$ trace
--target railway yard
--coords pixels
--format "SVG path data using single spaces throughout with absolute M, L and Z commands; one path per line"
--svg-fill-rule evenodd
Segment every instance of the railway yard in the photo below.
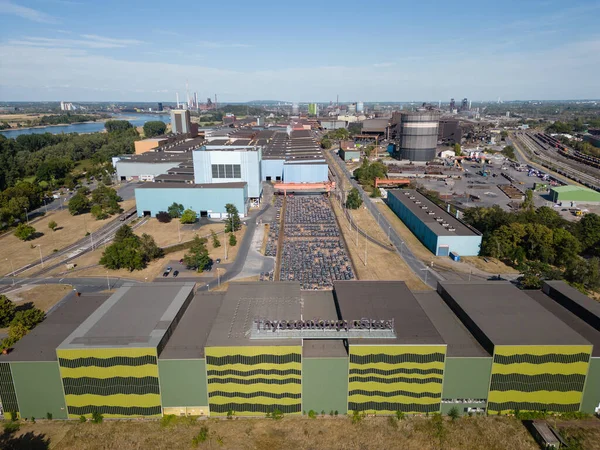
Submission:
M 537 162 L 543 166 L 580 184 L 595 190 L 600 191 L 600 159 L 589 156 L 569 148 L 548 134 L 531 132 L 518 132 L 514 135 L 520 148 L 525 150 L 532 161 Z

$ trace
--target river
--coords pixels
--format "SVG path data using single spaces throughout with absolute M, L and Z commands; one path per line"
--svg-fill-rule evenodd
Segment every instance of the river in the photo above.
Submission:
M 21 135 L 50 133 L 54 134 L 69 133 L 92 133 L 104 130 L 104 122 L 91 122 L 89 123 L 80 123 L 65 125 L 48 126 L 36 128 L 26 128 L 0 131 L 0 134 L 8 138 L 15 138 Z M 169 113 L 161 114 L 127 113 L 113 114 L 113 119 L 124 120 L 128 120 L 134 127 L 142 126 L 148 121 L 160 120 L 166 123 L 170 123 L 170 117 Z

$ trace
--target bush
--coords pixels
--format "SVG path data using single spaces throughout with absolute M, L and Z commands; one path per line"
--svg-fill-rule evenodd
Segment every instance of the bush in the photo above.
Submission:
M 18 413 L 15 411 L 9 411 L 9 416 L 11 421 L 14 422 L 18 420 Z
M 271 415 L 271 418 L 275 420 L 279 420 L 283 418 L 283 413 L 281 410 L 277 409 L 276 410 L 275 409 Z
M 175 202 L 170 206 L 169 205 L 168 211 L 169 215 L 173 218 L 180 218 L 184 211 L 184 206 Z
M 196 214 L 193 210 L 189 209 L 188 209 L 183 212 L 183 213 L 180 220 L 182 224 L 190 224 L 195 223 L 197 219 L 197 215 Z
M 53 417 L 52 413 L 48 412 L 47 412 L 46 416 L 47 420 L 52 420 L 53 418 Z
M 36 423 L 36 421 L 34 416 L 33 415 L 30 419 L 30 420 L 32 423 Z
M 18 324 L 22 324 L 28 331 L 44 320 L 46 314 L 41 310 L 34 307 L 26 310 L 21 310 L 16 312 L 11 322 L 11 326 L 14 326 Z
M 161 419 L 161 426 L 164 427 L 168 427 L 175 424 L 177 420 L 177 416 L 173 414 L 166 414 L 168 415 L 164 415 Z
M 20 424 L 17 422 L 8 422 L 4 424 L 4 432 L 5 434 L 9 434 L 16 433 L 20 428 Z
M 79 418 L 79 422 L 82 423 L 88 422 L 87 421 L 87 420 L 85 416 L 83 415 L 82 414 Z
M 311 409 L 308 413 L 308 417 L 312 419 L 315 419 L 317 417 L 317 413 L 313 410 Z
M 92 423 L 98 424 L 103 422 L 103 415 L 98 411 L 94 411 L 92 414 Z
M 211 230 L 211 237 L 213 242 L 213 246 L 214 248 L 218 248 L 222 245 L 221 244 L 214 230 Z
M 204 442 L 208 439 L 209 435 L 209 430 L 207 426 L 203 425 L 200 429 L 199 433 L 195 436 L 193 437 L 192 442 L 192 446 L 196 448 L 199 444 Z
M 361 421 L 363 417 L 358 410 L 354 410 L 351 417 L 352 424 L 356 424 L 360 422 Z
M 33 238 L 36 232 L 35 228 L 29 225 L 22 223 L 17 226 L 17 227 L 14 232 L 14 235 L 18 238 L 23 241 L 25 241 L 29 240 Z
M 234 414 L 235 414 L 233 410 L 228 410 L 227 415 L 227 419 L 233 419 Z
M 168 213 L 164 211 L 161 211 L 156 214 L 156 219 L 161 223 L 168 223 L 171 221 L 172 217 Z
M 457 407 L 452 407 L 448 413 L 448 417 L 449 417 L 453 420 L 455 420 L 460 417 L 460 415 Z
M 48 228 L 52 230 L 52 231 L 56 231 L 55 230 L 58 226 L 57 222 L 53 220 L 51 220 L 48 224 Z
M 346 208 L 351 209 L 358 209 L 362 204 L 363 203 L 358 191 L 358 189 L 354 188 L 353 187 L 348 195 L 346 202 Z
M 398 410 L 395 413 L 396 418 L 399 420 L 404 420 L 405 416 L 405 415 L 402 411 Z
M 4 328 L 8 326 L 13 319 L 15 315 L 15 304 L 4 295 L 0 295 L 0 328 Z
M 232 247 L 236 245 L 237 244 L 237 240 L 236 236 L 232 233 L 229 236 L 229 245 Z

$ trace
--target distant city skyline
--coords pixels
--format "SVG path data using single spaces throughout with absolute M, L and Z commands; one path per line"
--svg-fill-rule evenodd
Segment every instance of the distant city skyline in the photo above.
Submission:
M 425 97 L 434 102 L 467 97 L 475 101 L 514 100 L 571 100 L 600 98 L 600 34 L 597 30 L 600 2 L 548 0 L 485 2 L 471 0 L 458 2 L 372 2 L 344 1 L 284 3 L 267 0 L 259 4 L 245 2 L 169 4 L 152 1 L 0 0 L 0 101 L 61 101 L 174 102 L 176 93 L 184 100 L 186 81 L 202 102 L 216 93 L 220 102 L 245 102 L 260 99 L 281 99 L 288 102 L 335 102 L 337 94 L 341 102 L 416 101 Z

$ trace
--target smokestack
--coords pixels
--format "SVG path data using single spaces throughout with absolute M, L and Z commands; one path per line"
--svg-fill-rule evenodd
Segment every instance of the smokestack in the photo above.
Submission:
M 179 96 L 177 91 L 176 96 L 177 109 L 181 108 L 180 107 Z

